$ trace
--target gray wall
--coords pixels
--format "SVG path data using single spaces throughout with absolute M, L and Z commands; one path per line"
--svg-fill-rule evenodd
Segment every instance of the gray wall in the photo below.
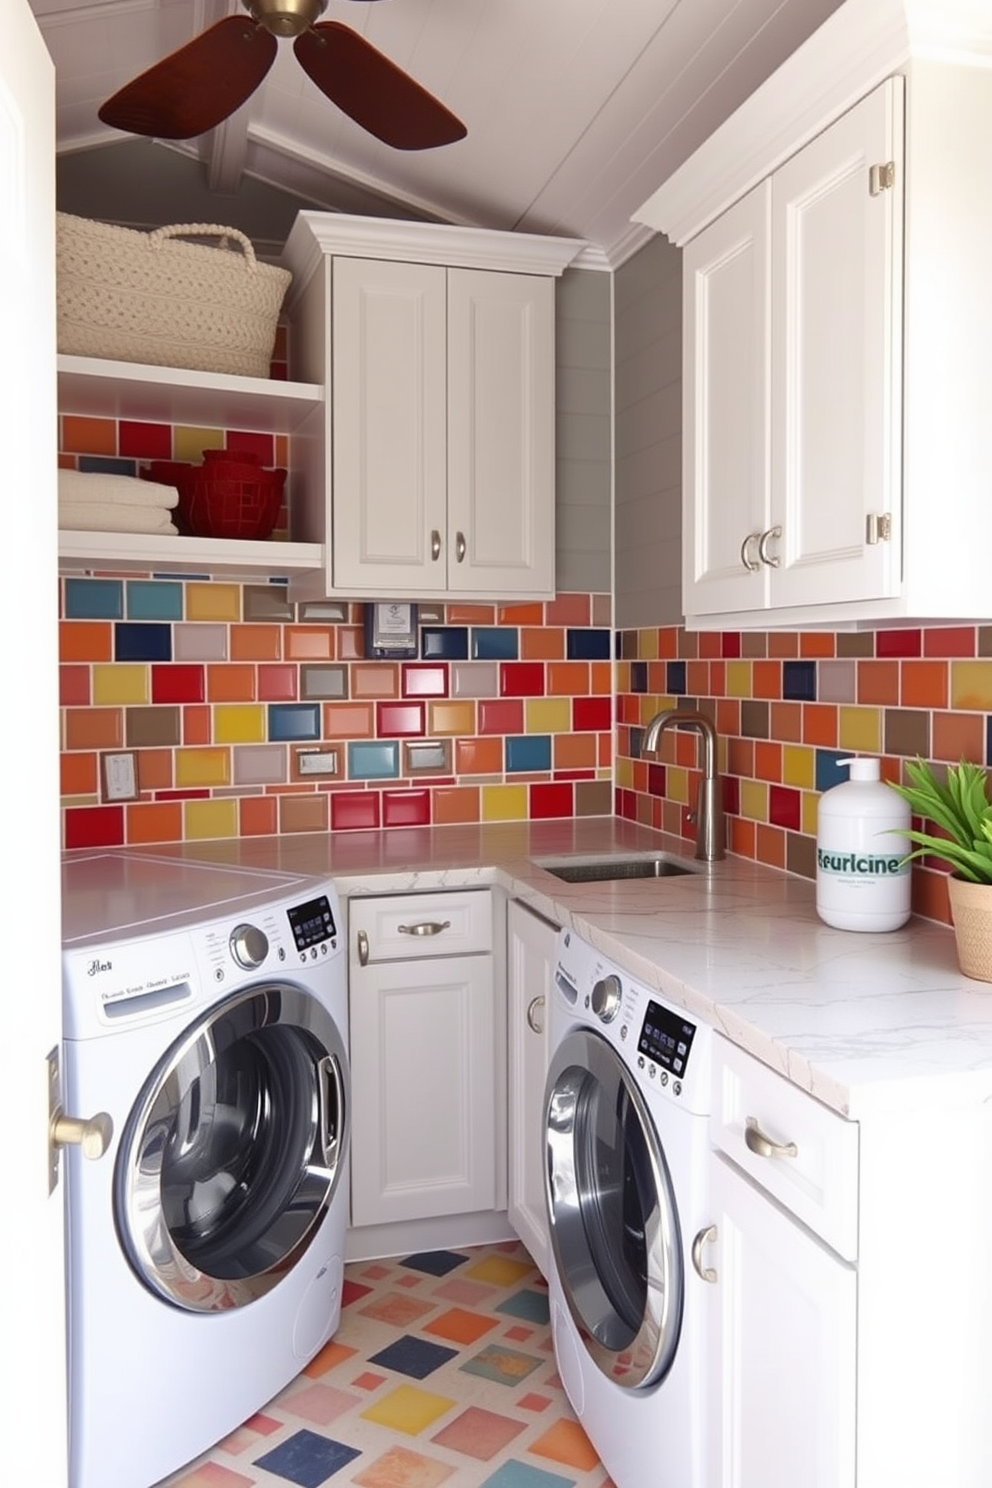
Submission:
M 609 593 L 612 588 L 612 419 L 611 415 L 612 307 L 612 275 L 594 270 L 570 269 L 557 281 L 556 371 L 556 448 L 557 470 L 556 524 L 556 586 L 559 591 Z
M 682 621 L 681 574 L 681 308 L 682 254 L 664 238 L 657 235 L 615 273 L 615 554 L 616 588 L 614 625 L 619 629 L 678 624 Z

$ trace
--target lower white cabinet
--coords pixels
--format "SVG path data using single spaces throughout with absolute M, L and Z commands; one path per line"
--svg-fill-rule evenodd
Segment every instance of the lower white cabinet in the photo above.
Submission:
M 496 1078 L 502 1067 L 492 951 L 492 905 L 489 890 L 352 899 L 349 908 L 350 1023 L 353 1105 L 352 1152 L 352 1225 L 361 1226 L 498 1209 L 498 1132 L 504 1109 Z
M 507 908 L 508 1146 L 508 1214 L 512 1226 L 545 1277 L 550 1263 L 548 1228 L 544 1192 L 544 1144 L 543 1095 L 548 1063 L 547 1023 L 558 927 L 515 900 Z

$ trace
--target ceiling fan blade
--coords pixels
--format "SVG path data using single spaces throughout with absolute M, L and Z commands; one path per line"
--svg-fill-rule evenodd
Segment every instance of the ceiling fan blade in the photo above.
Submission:
M 255 91 L 271 66 L 277 51 L 277 39 L 248 17 L 233 16 L 221 20 L 132 80 L 103 104 L 97 113 L 101 121 L 126 132 L 169 139 L 188 139 L 212 129 L 230 115 Z
M 430 93 L 354 30 L 338 22 L 320 22 L 301 34 L 293 44 L 298 61 L 318 88 L 359 125 L 391 147 L 404 150 L 421 150 L 453 143 L 468 134 L 465 125 Z

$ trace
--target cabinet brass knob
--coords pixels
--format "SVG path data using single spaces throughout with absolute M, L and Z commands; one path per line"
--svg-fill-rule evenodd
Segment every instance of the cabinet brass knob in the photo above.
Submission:
M 760 1128 L 754 1116 L 746 1119 L 744 1136 L 747 1147 L 754 1154 L 764 1158 L 784 1157 L 793 1158 L 799 1154 L 796 1142 L 778 1143 L 766 1135 Z
M 60 1107 L 52 1113 L 50 1128 L 50 1138 L 53 1147 L 72 1145 L 80 1146 L 84 1157 L 90 1160 L 99 1160 L 107 1150 L 113 1134 L 113 1123 L 109 1113 L 101 1112 L 88 1119 L 64 1115 Z

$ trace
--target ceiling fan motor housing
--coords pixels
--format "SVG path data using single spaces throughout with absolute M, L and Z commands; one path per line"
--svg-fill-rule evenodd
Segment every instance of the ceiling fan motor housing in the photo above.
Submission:
M 309 29 L 317 20 L 326 8 L 327 0 L 241 0 L 253 19 L 276 37 L 295 37 Z

